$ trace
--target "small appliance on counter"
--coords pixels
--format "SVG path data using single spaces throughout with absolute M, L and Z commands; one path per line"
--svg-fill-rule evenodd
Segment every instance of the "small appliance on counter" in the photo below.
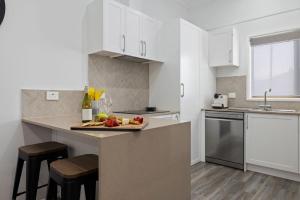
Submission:
M 228 107 L 228 97 L 227 95 L 217 94 L 217 92 L 214 96 L 213 102 L 212 104 L 212 108 L 219 109 L 229 108 Z

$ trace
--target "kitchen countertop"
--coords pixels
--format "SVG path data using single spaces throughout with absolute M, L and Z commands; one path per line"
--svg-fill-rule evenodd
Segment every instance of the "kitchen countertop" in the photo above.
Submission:
M 32 118 L 28 117 L 24 117 L 22 118 L 22 122 L 29 124 L 35 125 L 54 130 L 72 134 L 82 136 L 90 137 L 100 139 L 111 137 L 124 134 L 133 133 L 129 131 L 79 131 L 71 130 L 70 127 L 73 126 L 81 124 L 81 120 L 77 117 L 72 116 L 74 117 L 34 117 Z M 141 131 L 147 130 L 156 129 L 156 128 L 165 127 L 173 125 L 185 123 L 183 122 L 179 122 L 175 120 L 161 119 L 157 119 L 146 117 L 144 119 L 150 123 Z M 121 115 L 124 116 L 130 116 L 128 115 Z
M 270 111 L 259 110 L 256 108 L 240 108 L 230 107 L 226 109 L 222 109 L 206 108 L 201 110 L 205 111 L 209 111 L 224 112 L 236 112 L 251 113 L 268 114 L 273 114 L 290 115 L 300 115 L 300 111 L 291 112 L 287 111 L 286 110 L 285 112 L 283 108 L 281 112 L 280 109 L 274 109 Z

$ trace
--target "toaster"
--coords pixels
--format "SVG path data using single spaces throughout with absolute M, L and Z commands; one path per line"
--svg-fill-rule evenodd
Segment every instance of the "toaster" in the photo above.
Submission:
M 226 95 L 219 94 L 215 94 L 214 97 L 212 105 L 213 108 L 220 109 L 228 108 L 228 96 Z

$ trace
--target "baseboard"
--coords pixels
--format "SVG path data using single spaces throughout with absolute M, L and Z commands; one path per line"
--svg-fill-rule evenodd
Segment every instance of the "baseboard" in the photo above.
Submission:
M 295 181 L 300 182 L 300 174 L 297 173 L 287 172 L 279 170 L 266 167 L 259 166 L 250 164 L 246 164 L 246 170 L 252 171 L 269 175 L 282 178 L 291 180 Z
M 191 161 L 191 166 L 192 166 L 201 162 L 201 158 L 198 158 Z

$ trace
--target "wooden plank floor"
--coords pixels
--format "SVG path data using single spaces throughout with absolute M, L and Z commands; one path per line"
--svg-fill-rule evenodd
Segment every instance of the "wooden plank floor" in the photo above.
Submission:
M 204 163 L 200 163 L 193 166 L 191 174 L 192 180 L 192 200 L 243 200 L 241 199 L 250 200 L 300 200 L 300 183 L 275 177 L 249 171 L 245 173 L 243 171 L 212 164 Z

